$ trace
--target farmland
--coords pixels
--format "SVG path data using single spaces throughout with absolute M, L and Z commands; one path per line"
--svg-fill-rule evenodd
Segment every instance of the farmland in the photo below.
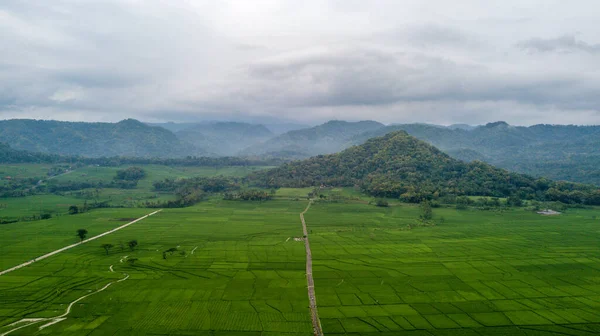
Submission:
M 274 201 L 260 204 L 213 200 L 186 209 L 169 209 L 123 230 L 0 277 L 0 293 L 3 304 L 0 310 L 0 325 L 5 325 L 26 317 L 50 317 L 62 314 L 70 302 L 128 274 L 130 278 L 78 303 L 66 320 L 43 329 L 42 333 L 54 333 L 64 335 L 93 333 L 101 335 L 118 333 L 161 334 L 231 334 L 235 332 L 261 335 L 311 335 L 310 318 L 306 310 L 308 303 L 305 286 L 304 267 L 304 244 L 287 238 L 301 236 L 302 232 L 297 217 L 307 202 Z M 121 250 L 119 242 L 137 238 L 139 245 L 133 252 L 127 248 Z M 18 330 L 15 334 L 32 334 L 38 329 L 37 325 Z M 116 245 L 108 254 L 99 246 L 105 242 Z M 162 255 L 169 248 L 177 248 L 177 253 Z M 125 260 L 138 258 L 133 266 Z M 112 264 L 115 273 L 108 271 Z M 0 334 L 10 328 L 0 329 Z M 3 233 L 1 240 L 8 239 Z
M 420 207 L 396 202 L 387 208 L 367 204 L 365 197 L 350 190 L 334 189 L 328 195 L 337 195 L 338 201 L 316 201 L 305 215 L 311 244 L 317 306 L 325 335 L 593 335 L 600 331 L 600 258 L 598 254 L 600 208 L 570 209 L 560 216 L 544 217 L 518 207 L 485 211 L 473 209 L 435 208 L 432 225 L 419 225 Z M 70 303 L 86 294 L 92 294 L 75 304 L 66 319 L 38 331 L 41 322 L 16 331 L 9 335 L 51 334 L 72 335 L 140 334 L 177 335 L 312 335 L 305 276 L 305 253 L 303 243 L 292 238 L 303 236 L 298 214 L 307 206 L 306 189 L 279 189 L 274 200 L 263 202 L 223 201 L 217 195 L 188 208 L 168 209 L 122 230 L 0 277 L 0 334 L 12 329 L 6 325 L 27 318 L 48 318 L 62 315 Z M 0 248 L 3 269 L 77 241 L 75 230 L 84 226 L 92 237 L 151 211 L 143 208 L 95 209 L 84 214 L 56 216 L 48 220 L 1 225 Z M 132 250 L 125 243 L 134 238 L 140 243 Z M 107 253 L 100 245 L 112 244 Z
M 310 229 L 315 285 L 321 320 L 325 334 L 395 335 L 412 330 L 427 329 L 430 335 L 485 335 L 492 334 L 515 335 L 545 335 L 553 333 L 567 335 L 591 335 L 599 332 L 600 314 L 600 260 L 597 252 L 600 239 L 600 210 L 571 210 L 566 216 L 544 217 L 523 210 L 493 211 L 458 211 L 454 209 L 435 209 L 438 225 L 430 227 L 414 227 L 419 209 L 414 206 L 403 205 L 383 209 L 361 204 L 316 203 L 305 216 Z
M 81 190 L 64 192 L 53 194 L 39 194 L 22 197 L 0 198 L 0 220 L 12 220 L 24 217 L 29 217 L 45 213 L 53 215 L 66 214 L 70 205 L 77 205 L 81 207 L 85 202 L 106 202 L 111 206 L 138 207 L 141 202 L 149 200 L 153 201 L 174 199 L 172 193 L 160 193 L 153 190 L 152 186 L 153 182 L 168 178 L 186 178 L 200 176 L 215 176 L 219 175 L 237 177 L 242 177 L 253 171 L 268 168 L 260 166 L 236 167 L 172 167 L 156 165 L 137 165 L 145 170 L 147 175 L 142 179 L 134 189 L 104 188 L 100 189 L 90 188 Z M 85 182 L 96 183 L 101 182 L 108 183 L 112 181 L 117 171 L 128 166 L 113 167 L 85 166 L 52 178 L 53 182 L 58 183 Z M 14 165 L 2 165 L 1 170 L 4 178 L 0 183 L 7 183 L 6 177 L 17 178 L 30 178 L 47 179 L 47 173 L 53 166 L 42 164 L 16 164 Z

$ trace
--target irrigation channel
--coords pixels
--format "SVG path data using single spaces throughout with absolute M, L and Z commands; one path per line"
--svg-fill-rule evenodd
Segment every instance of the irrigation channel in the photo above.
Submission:
M 90 238 L 82 241 L 62 248 L 33 259 L 24 263 L 5 270 L 0 272 L 0 276 L 24 267 L 57 254 L 64 251 L 89 242 L 110 234 L 127 227 L 133 224 L 157 213 L 163 210 L 161 209 L 139 218 L 135 220 L 111 230 Z
M 315 336 L 323 336 L 323 332 L 318 314 L 318 310 L 315 293 L 314 286 L 314 282 L 312 272 L 312 256 L 310 248 L 308 233 L 306 223 L 304 218 L 304 214 L 308 211 L 312 203 L 312 200 L 310 200 L 305 210 L 300 214 L 300 218 L 302 223 L 305 247 L 306 251 L 306 272 L 308 288 L 308 294 L 310 305 L 311 318 L 313 327 L 313 331 Z

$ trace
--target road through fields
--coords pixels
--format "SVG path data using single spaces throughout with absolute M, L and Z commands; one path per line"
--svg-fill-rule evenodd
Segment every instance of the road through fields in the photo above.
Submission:
M 46 254 L 24 263 L 5 270 L 0 272 L 0 276 L 24 267 L 34 263 L 35 262 L 42 260 L 59 253 L 85 243 L 92 241 L 110 234 L 129 226 L 133 224 L 157 213 L 163 210 L 161 209 L 139 218 L 135 220 L 111 230 L 90 238 L 82 241 L 62 248 Z
M 300 214 L 300 218 L 302 223 L 305 247 L 306 251 L 306 272 L 308 288 L 308 293 L 310 305 L 311 318 L 313 326 L 314 335 L 319 336 L 323 335 L 321 324 L 319 319 L 315 293 L 314 286 L 314 282 L 312 274 L 312 259 L 307 228 L 304 217 L 304 215 L 309 209 L 312 203 L 311 199 L 305 210 Z

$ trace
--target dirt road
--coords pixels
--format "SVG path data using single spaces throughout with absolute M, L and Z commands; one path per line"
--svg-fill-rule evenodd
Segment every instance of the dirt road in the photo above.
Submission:
M 304 215 L 309 209 L 313 201 L 311 200 L 305 210 L 300 214 L 300 218 L 302 223 L 304 238 L 306 253 L 306 271 L 308 290 L 308 294 L 310 305 L 311 318 L 313 326 L 314 335 L 318 336 L 322 336 L 323 332 L 318 314 L 318 311 L 314 287 L 314 282 L 312 272 L 312 256 L 310 248 L 308 233 L 307 228 L 304 217 Z
M 62 248 L 46 254 L 24 263 L 0 272 L 0 276 L 16 270 L 29 265 L 57 254 L 64 251 L 80 245 L 84 244 L 120 230 L 133 224 L 157 213 L 163 209 L 156 211 L 123 225 L 98 235 L 82 241 Z

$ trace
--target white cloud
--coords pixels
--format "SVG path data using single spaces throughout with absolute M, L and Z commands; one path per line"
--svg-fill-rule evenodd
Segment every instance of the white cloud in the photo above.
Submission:
M 167 1 L 107 0 L 32 2 L 6 0 L 0 3 L 0 45 L 4 46 L 0 66 L 0 118 L 50 116 L 63 119 L 114 120 L 130 117 L 145 120 L 211 118 L 239 116 L 270 116 L 307 121 L 321 121 L 329 119 L 375 119 L 387 122 L 483 122 L 501 119 L 516 124 L 552 122 L 588 124 L 600 122 L 598 91 L 600 84 L 598 49 L 600 28 L 596 23 L 599 4 L 593 1 L 510 1 L 490 3 L 471 0 L 452 3 L 445 1 L 371 1 L 309 0 L 301 2 L 287 0 L 225 1 L 176 0 Z

